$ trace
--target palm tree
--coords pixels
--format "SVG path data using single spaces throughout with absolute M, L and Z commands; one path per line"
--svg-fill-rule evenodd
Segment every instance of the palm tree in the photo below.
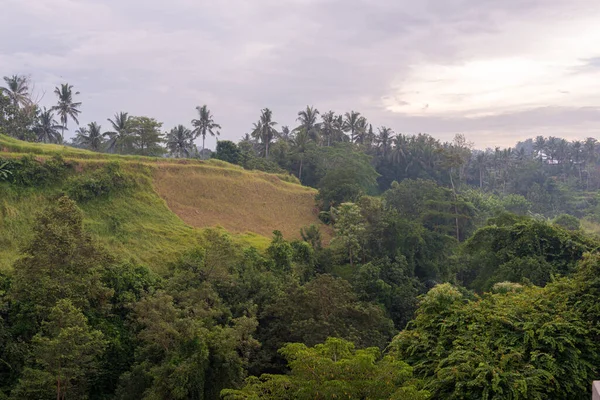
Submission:
M 311 106 L 307 106 L 305 110 L 298 112 L 298 116 L 297 120 L 301 124 L 294 130 L 297 132 L 303 131 L 307 133 L 309 138 L 315 141 L 317 141 L 320 125 L 317 121 L 317 116 L 320 114 L 318 110 Z
M 100 151 L 102 147 L 103 143 L 103 136 L 101 126 L 96 123 L 97 122 L 93 122 L 88 124 L 87 128 L 78 128 L 77 133 L 76 141 L 81 145 L 90 150 L 95 151 Z
M 378 129 L 378 134 L 375 140 L 382 152 L 383 159 L 385 158 L 388 152 L 389 146 L 390 148 L 391 137 L 394 133 L 391 128 L 383 126 Z
M 222 129 L 220 125 L 215 123 L 213 119 L 213 116 L 210 111 L 206 105 L 201 106 L 203 107 L 197 106 L 196 109 L 200 118 L 192 120 L 192 125 L 196 128 L 192 131 L 194 135 L 194 139 L 198 137 L 198 136 L 202 136 L 202 150 L 206 149 L 205 148 L 205 140 L 207 133 L 214 137 L 215 136 L 219 136 L 220 132 L 215 129 Z
M 263 143 L 265 147 L 265 158 L 268 158 L 269 152 L 269 145 L 272 140 L 277 134 L 277 130 L 273 127 L 278 124 L 272 120 L 272 110 L 266 108 L 261 111 L 261 116 L 258 122 L 254 124 L 253 130 L 251 134 L 252 136 Z
M 359 112 L 351 111 L 350 113 L 346 112 L 345 117 L 343 124 L 343 130 L 346 132 L 350 132 L 351 136 L 350 137 L 351 142 L 354 143 L 355 135 L 360 128 L 362 124 L 363 117 L 361 117 Z M 366 119 L 365 122 L 366 124 Z
M 277 136 L 278 138 L 278 140 L 282 140 L 286 142 L 291 140 L 292 138 L 292 133 L 289 128 L 288 126 L 282 126 L 280 131 Z
M 104 136 L 109 137 L 107 149 L 110 152 L 112 152 L 119 147 L 122 148 L 124 144 L 128 142 L 131 132 L 130 131 L 130 120 L 129 116 L 127 112 L 120 112 L 116 113 L 113 119 L 106 119 L 111 123 L 113 131 L 104 132 Z
M 59 87 L 55 87 L 54 93 L 58 96 L 58 104 L 51 109 L 54 110 L 59 114 L 62 125 L 62 138 L 64 141 L 64 132 L 67 128 L 68 118 L 72 119 L 76 124 L 80 124 L 77 118 L 81 111 L 79 109 L 82 103 L 73 101 L 73 94 L 78 95 L 79 92 L 72 93 L 73 86 L 65 83 Z
M 16 107 L 22 107 L 30 105 L 31 101 L 29 95 L 29 80 L 26 76 L 18 75 L 14 75 L 9 77 L 6 76 L 3 78 L 6 83 L 6 87 L 0 87 L 0 93 L 4 93 L 10 100 L 12 104 Z
M 541 157 L 541 153 L 545 152 L 547 143 L 544 137 L 540 135 L 536 137 L 534 142 L 533 145 L 534 150 L 538 153 L 538 157 Z
M 478 152 L 475 158 L 475 164 L 478 170 L 479 174 L 479 184 L 481 190 L 483 187 L 484 179 L 484 175 L 488 161 L 487 153 L 484 151 Z
M 331 139 L 335 136 L 336 128 L 337 130 L 336 123 L 336 115 L 332 110 L 322 115 L 322 120 L 321 128 L 322 137 L 325 139 L 327 147 L 331 145 Z
M 310 135 L 306 131 L 302 130 L 303 131 L 299 131 L 292 141 L 293 148 L 292 151 L 293 155 L 299 158 L 300 163 L 299 165 L 298 178 L 301 182 L 302 178 L 303 162 L 304 156 L 307 150 L 310 145 L 311 141 Z
M 169 151 L 174 157 L 181 157 L 183 156 L 188 157 L 190 156 L 193 145 L 194 136 L 191 130 L 187 128 L 182 125 L 178 125 L 178 126 L 172 129 L 167 135 L 166 140 L 166 144 Z
M 44 143 L 61 143 L 61 136 L 59 130 L 61 127 L 54 118 L 54 113 L 50 110 L 44 109 L 39 116 L 36 126 L 34 127 L 34 131 L 37 136 L 37 140 Z

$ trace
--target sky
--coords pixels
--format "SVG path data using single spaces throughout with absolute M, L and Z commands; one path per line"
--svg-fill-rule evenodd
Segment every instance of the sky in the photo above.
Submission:
M 167 131 L 178 124 L 190 125 L 197 105 L 207 104 L 221 128 L 221 138 L 236 141 L 250 131 L 262 108 L 270 107 L 278 124 L 296 127 L 297 112 L 310 104 L 322 112 L 359 110 L 375 127 L 384 125 L 404 134 L 428 133 L 445 142 L 461 132 L 479 148 L 514 145 L 517 141 L 542 134 L 575 139 L 600 135 L 600 7 L 597 0 L 145 0 L 0 0 L 0 75 L 29 74 L 35 83 L 34 91 L 41 105 L 50 106 L 55 102 L 54 87 L 65 81 L 75 86 L 82 104 L 81 124 L 97 121 L 108 129 L 107 119 L 120 111 L 157 118 Z M 207 138 L 207 147 L 214 147 L 215 140 Z

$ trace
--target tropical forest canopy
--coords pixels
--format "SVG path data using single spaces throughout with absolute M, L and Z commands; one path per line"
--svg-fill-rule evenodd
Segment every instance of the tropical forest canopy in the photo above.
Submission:
M 0 399 L 589 399 L 592 380 L 600 378 L 600 208 L 600 147 L 592 137 L 580 142 L 541 136 L 518 143 L 514 148 L 478 150 L 461 134 L 444 143 L 427 134 L 404 135 L 384 126 L 373 126 L 360 112 L 321 112 L 311 105 L 297 114 L 297 127 L 280 126 L 267 107 L 238 143 L 221 139 L 213 153 L 203 147 L 206 136 L 218 136 L 221 128 L 207 105 L 197 107 L 193 119 L 166 132 L 158 119 L 119 112 L 102 123 L 78 126 L 82 106 L 74 86 L 65 83 L 56 88 L 56 106 L 40 109 L 31 93 L 32 83 L 24 76 L 6 77 L 0 96 L 0 134 L 24 141 L 61 144 L 36 153 L 24 144 L 0 149 L 0 230 L 0 245 L 19 244 L 19 255 L 0 275 Z M 215 159 L 247 169 L 264 171 L 316 189 L 315 211 L 322 223 L 303 227 L 296 238 L 284 237 L 276 225 L 266 247 L 240 241 L 223 229 L 204 229 L 193 239 L 181 243 L 157 264 L 123 256 L 122 249 L 132 245 L 121 218 L 124 203 L 148 201 L 154 194 L 149 157 Z M 161 224 L 150 225 L 149 212 L 126 209 L 143 228 L 161 234 Z M 91 152 L 60 153 L 71 147 L 112 154 L 110 158 L 89 160 Z M 31 207 L 30 224 L 16 225 L 24 203 Z M 77 127 L 72 141 L 65 140 L 65 132 Z M 150 244 L 137 241 L 138 252 Z M 263 214 L 272 207 L 266 198 Z M 200 150 L 193 143 L 202 138 Z

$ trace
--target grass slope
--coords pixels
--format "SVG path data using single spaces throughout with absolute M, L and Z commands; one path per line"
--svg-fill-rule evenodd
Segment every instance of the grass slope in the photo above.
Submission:
M 134 175 L 140 183 L 136 189 L 91 200 L 80 204 L 85 214 L 85 225 L 107 248 L 124 258 L 131 258 L 149 266 L 158 272 L 164 270 L 166 264 L 183 251 L 201 242 L 205 229 L 211 227 L 232 233 L 233 240 L 263 249 L 268 245 L 272 230 L 281 230 L 287 238 L 298 238 L 301 227 L 320 223 L 313 209 L 315 190 L 285 181 L 290 177 L 246 170 L 217 160 L 201 161 L 101 154 L 64 146 L 29 143 L 0 135 L 0 158 L 18 158 L 26 154 L 34 154 L 39 161 L 58 154 L 75 166 L 75 174 L 84 175 L 111 161 L 118 161 L 124 170 Z M 18 251 L 31 235 L 31 229 L 36 213 L 41 210 L 61 191 L 62 187 L 34 188 L 13 191 L 9 183 L 0 183 L 0 270 L 8 270 L 18 255 Z

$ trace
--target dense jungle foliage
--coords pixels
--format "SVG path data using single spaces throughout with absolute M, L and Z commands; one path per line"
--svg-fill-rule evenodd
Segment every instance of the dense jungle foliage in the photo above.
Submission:
M 266 108 L 250 134 L 238 143 L 219 141 L 213 157 L 251 169 L 294 173 L 303 184 L 319 189 L 315 200 L 321 220 L 334 231 L 331 241 L 323 240 L 323 226 L 305 226 L 296 240 L 284 237 L 276 225 L 266 249 L 238 242 L 221 229 L 205 229 L 197 239 L 184 242 L 174 258 L 155 268 L 111 250 L 83 222 L 87 211 L 130 199 L 139 186 L 151 187 L 147 180 L 120 165 L 126 157 L 110 159 L 82 172 L 74 159 L 0 152 L 0 196 L 23 200 L 34 193 L 44 199 L 10 269 L 0 271 L 0 399 L 588 399 L 592 381 L 600 376 L 600 241 L 594 233 L 600 221 L 597 191 L 600 184 L 599 149 L 594 139 L 576 143 L 544 137 L 519 143 L 514 149 L 475 151 L 462 135 L 445 144 L 427 135 L 404 136 L 384 127 L 374 130 L 358 112 L 322 114 L 310 106 L 299 114 L 299 128 L 277 130 L 270 111 Z M 192 139 L 218 132 L 207 106 L 199 107 L 193 130 L 178 126 L 164 138 L 157 120 L 120 114 L 111 120 L 114 130 L 104 135 L 99 126 L 81 127 L 74 145 L 97 151 L 124 154 L 207 158 L 207 151 L 192 148 Z M 67 120 L 78 114 L 79 103 L 60 104 L 61 126 L 53 121 L 52 110 L 39 111 L 20 90 L 6 90 L 0 101 L 0 131 L 21 139 L 61 143 Z M 119 220 L 105 229 L 120 244 Z M 4 218 L 12 211 L 1 202 L 0 216 Z M 61 98 L 69 84 L 56 90 Z

